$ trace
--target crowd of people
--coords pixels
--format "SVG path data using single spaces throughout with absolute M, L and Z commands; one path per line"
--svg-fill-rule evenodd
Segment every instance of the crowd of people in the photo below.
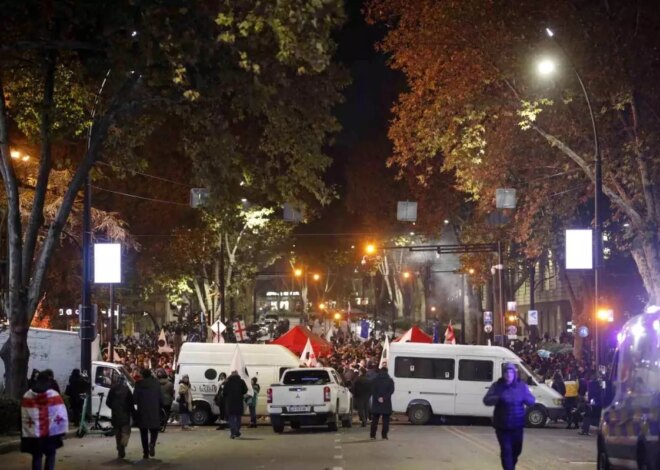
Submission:
M 163 353 L 159 338 L 160 332 L 153 332 L 133 337 L 118 336 L 118 349 L 124 353 L 116 355 L 116 362 L 124 363 L 137 383 L 132 391 L 121 374 L 115 378 L 107 398 L 107 405 L 112 411 L 112 424 L 115 434 L 118 457 L 125 458 L 132 423 L 139 428 L 144 460 L 154 456 L 159 432 L 174 421 L 170 414 L 174 402 L 178 404 L 178 423 L 183 431 L 191 430 L 192 394 L 189 378 L 184 375 L 176 385 L 172 365 L 177 351 L 185 340 L 196 341 L 194 325 L 170 323 L 162 326 L 167 344 L 173 346 L 172 352 Z M 381 363 L 384 334 L 372 334 L 366 341 L 347 328 L 338 327 L 325 336 L 332 342 L 332 352 L 318 359 L 318 365 L 334 368 L 353 393 L 354 406 L 362 427 L 371 424 L 370 435 L 375 439 L 378 423 L 382 418 L 382 437 L 387 440 L 394 383 L 389 377 L 385 364 Z M 588 434 L 591 425 L 597 425 L 607 390 L 603 390 L 602 379 L 590 365 L 587 353 L 579 359 L 573 355 L 569 338 L 560 338 L 566 347 L 561 353 L 544 352 L 544 343 L 534 344 L 528 341 L 519 341 L 510 345 L 536 377 L 549 385 L 564 397 L 567 429 L 581 425 L 581 434 Z M 220 410 L 218 430 L 229 427 L 231 439 L 240 437 L 241 417 L 246 407 L 250 413 L 250 427 L 257 427 L 256 408 L 260 387 L 255 377 L 248 386 L 233 370 L 230 376 L 221 373 L 215 402 Z M 53 468 L 56 449 L 62 445 L 60 434 L 44 436 L 36 428 L 23 436 L 23 450 L 33 455 L 35 468 L 41 468 L 44 457 L 46 468 Z M 36 412 L 28 405 L 35 403 L 33 395 L 45 394 L 50 398 L 62 395 L 51 371 L 34 371 L 28 384 L 29 390 L 24 399 L 23 419 Z M 76 368 L 72 373 L 63 395 L 68 395 L 72 424 L 77 425 L 81 418 L 82 395 L 87 389 L 86 380 Z M 511 447 L 508 458 L 517 458 L 518 434 L 497 432 L 500 444 Z M 483 403 L 496 403 L 492 396 L 506 392 L 511 386 L 505 376 L 491 388 Z

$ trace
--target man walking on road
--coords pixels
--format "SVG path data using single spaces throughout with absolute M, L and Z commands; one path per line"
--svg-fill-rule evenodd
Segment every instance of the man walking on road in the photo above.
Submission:
M 232 371 L 225 384 L 223 393 L 224 395 L 227 412 L 231 435 L 230 437 L 233 439 L 241 436 L 240 430 L 241 420 L 244 410 L 244 397 L 248 391 L 247 386 L 242 378 L 239 376 L 237 371 Z
M 372 418 L 370 435 L 372 439 L 376 439 L 376 432 L 378 427 L 378 423 L 381 416 L 383 420 L 382 433 L 382 438 L 386 440 L 388 439 L 389 424 L 392 411 L 392 406 L 391 397 L 394 392 L 394 382 L 389 376 L 387 367 L 382 367 L 372 382 Z
M 143 369 L 142 374 L 143 379 L 135 384 L 134 401 L 137 406 L 136 417 L 137 415 L 136 424 L 140 430 L 143 453 L 143 458 L 148 459 L 155 456 L 155 448 L 160 426 L 160 413 L 163 406 L 163 396 L 159 381 L 154 377 L 149 369 Z
M 355 381 L 353 387 L 353 393 L 358 414 L 362 427 L 365 427 L 369 417 L 369 401 L 372 391 L 372 382 L 366 375 L 367 372 L 365 368 L 361 368 L 359 377 Z
M 514 470 L 519 456 L 522 451 L 523 439 L 523 430 L 525 422 L 525 406 L 534 406 L 535 400 L 527 385 L 519 380 L 516 365 L 512 363 L 504 363 L 503 377 L 492 384 L 483 400 L 485 406 L 494 406 L 493 424 L 500 447 L 502 466 L 504 470 Z
M 111 421 L 115 434 L 118 456 L 122 460 L 125 456 L 125 450 L 129 440 L 131 432 L 131 418 L 134 411 L 133 404 L 134 402 L 132 393 L 126 384 L 123 376 L 117 376 L 114 384 L 109 391 L 106 403 L 112 412 Z

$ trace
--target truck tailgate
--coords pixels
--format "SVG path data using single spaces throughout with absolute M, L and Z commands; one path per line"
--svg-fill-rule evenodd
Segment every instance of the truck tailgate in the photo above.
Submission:
M 280 407 L 286 407 L 286 411 L 291 413 L 302 412 L 310 412 L 312 406 L 324 404 L 324 385 L 281 385 L 272 388 L 273 393 L 272 406 Z

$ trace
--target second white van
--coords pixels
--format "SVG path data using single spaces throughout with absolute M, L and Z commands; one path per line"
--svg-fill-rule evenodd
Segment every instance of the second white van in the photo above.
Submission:
M 433 415 L 454 416 L 491 417 L 494 408 L 485 406 L 482 401 L 491 384 L 502 376 L 502 367 L 505 362 L 511 362 L 517 365 L 520 379 L 527 383 L 536 399 L 536 404 L 527 410 L 526 420 L 529 427 L 544 427 L 548 419 L 556 420 L 564 415 L 563 400 L 562 396 L 536 378 L 524 365 L 519 357 L 509 349 L 494 346 L 453 345 L 410 343 L 391 343 L 388 361 L 388 370 L 395 383 L 395 392 L 392 397 L 393 411 L 406 413 L 413 424 L 426 424 Z
M 260 388 L 256 411 L 258 415 L 266 415 L 266 393 L 269 385 L 279 383 L 281 377 L 285 370 L 299 366 L 299 358 L 283 346 L 277 345 L 252 344 L 206 343 L 183 343 L 175 372 L 175 391 L 183 375 L 188 375 L 191 383 L 193 406 L 191 417 L 193 424 L 200 425 L 207 423 L 214 419 L 221 412 L 213 401 L 218 389 L 219 377 L 221 373 L 230 374 L 230 367 L 236 348 L 240 349 L 244 361 L 250 378 L 257 377 Z

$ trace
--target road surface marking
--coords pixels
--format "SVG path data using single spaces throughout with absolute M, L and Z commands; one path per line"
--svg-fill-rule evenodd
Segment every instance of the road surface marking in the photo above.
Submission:
M 341 455 L 336 455 L 335 454 L 334 459 L 343 459 L 343 455 L 339 454 Z

